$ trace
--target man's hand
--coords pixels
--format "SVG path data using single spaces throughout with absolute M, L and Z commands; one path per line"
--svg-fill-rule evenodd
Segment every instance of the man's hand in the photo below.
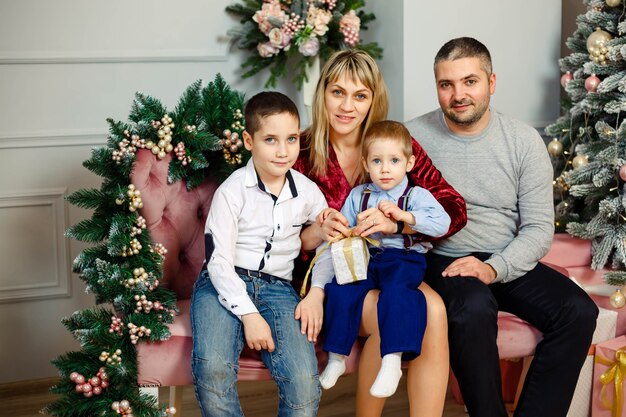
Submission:
M 301 330 L 302 334 L 307 334 L 310 342 L 317 342 L 317 337 L 321 330 L 323 321 L 323 309 L 324 291 L 318 287 L 312 287 L 307 295 L 297 306 L 295 312 L 295 320 L 301 320 Z
M 275 345 L 271 333 L 271 329 L 267 323 L 259 313 L 252 313 L 241 316 L 241 318 L 244 328 L 244 333 L 247 345 L 252 349 L 259 351 L 263 349 L 273 352 L 275 348 Z
M 377 208 L 373 207 L 362 212 L 357 215 L 357 224 L 353 232 L 354 235 L 359 235 L 365 237 L 377 232 L 380 232 L 384 234 L 393 234 L 397 231 L 397 226 L 396 222 L 385 216 L 385 214 Z
M 460 258 L 451 263 L 442 273 L 442 277 L 474 277 L 486 284 L 491 284 L 496 277 L 496 271 L 488 264 L 472 256 L 469 256 Z

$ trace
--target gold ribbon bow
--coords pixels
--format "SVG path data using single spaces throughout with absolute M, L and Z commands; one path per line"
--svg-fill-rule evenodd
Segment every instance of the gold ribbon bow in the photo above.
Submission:
M 602 388 L 600 394 L 602 406 L 607 409 L 612 411 L 612 417 L 620 417 L 623 406 L 623 381 L 626 374 L 626 345 L 616 350 L 615 357 L 615 362 L 596 354 L 594 362 L 609 366 L 609 369 L 601 375 L 599 379 L 602 384 Z M 614 381 L 614 394 L 613 403 L 609 400 L 607 390 L 608 384 Z
M 376 247 L 380 246 L 380 241 L 369 237 L 357 236 L 352 236 L 347 237 L 340 233 L 339 235 L 330 240 L 314 257 L 305 275 L 303 283 L 300 292 L 300 298 L 304 297 L 309 276 L 315 263 L 320 255 L 329 248 L 331 244 L 344 239 L 362 239 Z M 346 260 L 355 282 L 357 280 L 354 268 L 354 262 L 351 250 L 351 245 L 345 245 L 343 249 Z M 369 252 L 365 244 L 366 259 L 369 259 Z M 352 232 L 353 228 L 349 230 Z

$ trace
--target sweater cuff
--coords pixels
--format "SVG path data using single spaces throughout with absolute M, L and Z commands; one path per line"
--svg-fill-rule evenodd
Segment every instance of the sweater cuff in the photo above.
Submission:
M 502 256 L 498 255 L 494 255 L 489 259 L 484 262 L 488 264 L 496 270 L 496 277 L 492 283 L 501 282 L 506 282 L 506 278 L 508 275 L 508 269 L 506 264 Z

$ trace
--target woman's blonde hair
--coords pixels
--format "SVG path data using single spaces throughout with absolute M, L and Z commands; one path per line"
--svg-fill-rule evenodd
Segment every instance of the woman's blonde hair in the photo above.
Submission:
M 340 77 L 345 76 L 355 82 L 359 81 L 372 92 L 372 100 L 370 108 L 359 133 L 362 138 L 371 124 L 387 118 L 389 104 L 387 89 L 380 71 L 374 59 L 362 50 L 349 49 L 339 51 L 333 54 L 323 67 L 317 85 L 313 101 L 312 122 L 306 133 L 309 151 L 310 166 L 315 176 L 325 176 L 328 164 L 330 126 L 325 104 L 325 91 L 328 84 L 337 81 Z

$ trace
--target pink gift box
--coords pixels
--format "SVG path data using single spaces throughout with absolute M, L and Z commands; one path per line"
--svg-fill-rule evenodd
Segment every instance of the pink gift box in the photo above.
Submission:
M 618 350 L 626 351 L 626 336 L 620 336 L 620 337 L 601 343 L 596 346 L 593 377 L 592 406 L 592 417 L 626 417 L 626 407 L 618 402 L 615 402 L 615 382 L 622 382 L 615 379 L 610 379 L 605 385 L 601 380 L 602 375 L 614 368 L 615 372 L 620 365 L 620 361 L 617 360 L 617 354 Z M 626 360 L 622 360 L 621 370 L 616 371 L 614 376 L 622 375 L 622 377 L 626 375 L 623 371 L 626 371 Z M 622 392 L 622 399 L 624 394 Z

